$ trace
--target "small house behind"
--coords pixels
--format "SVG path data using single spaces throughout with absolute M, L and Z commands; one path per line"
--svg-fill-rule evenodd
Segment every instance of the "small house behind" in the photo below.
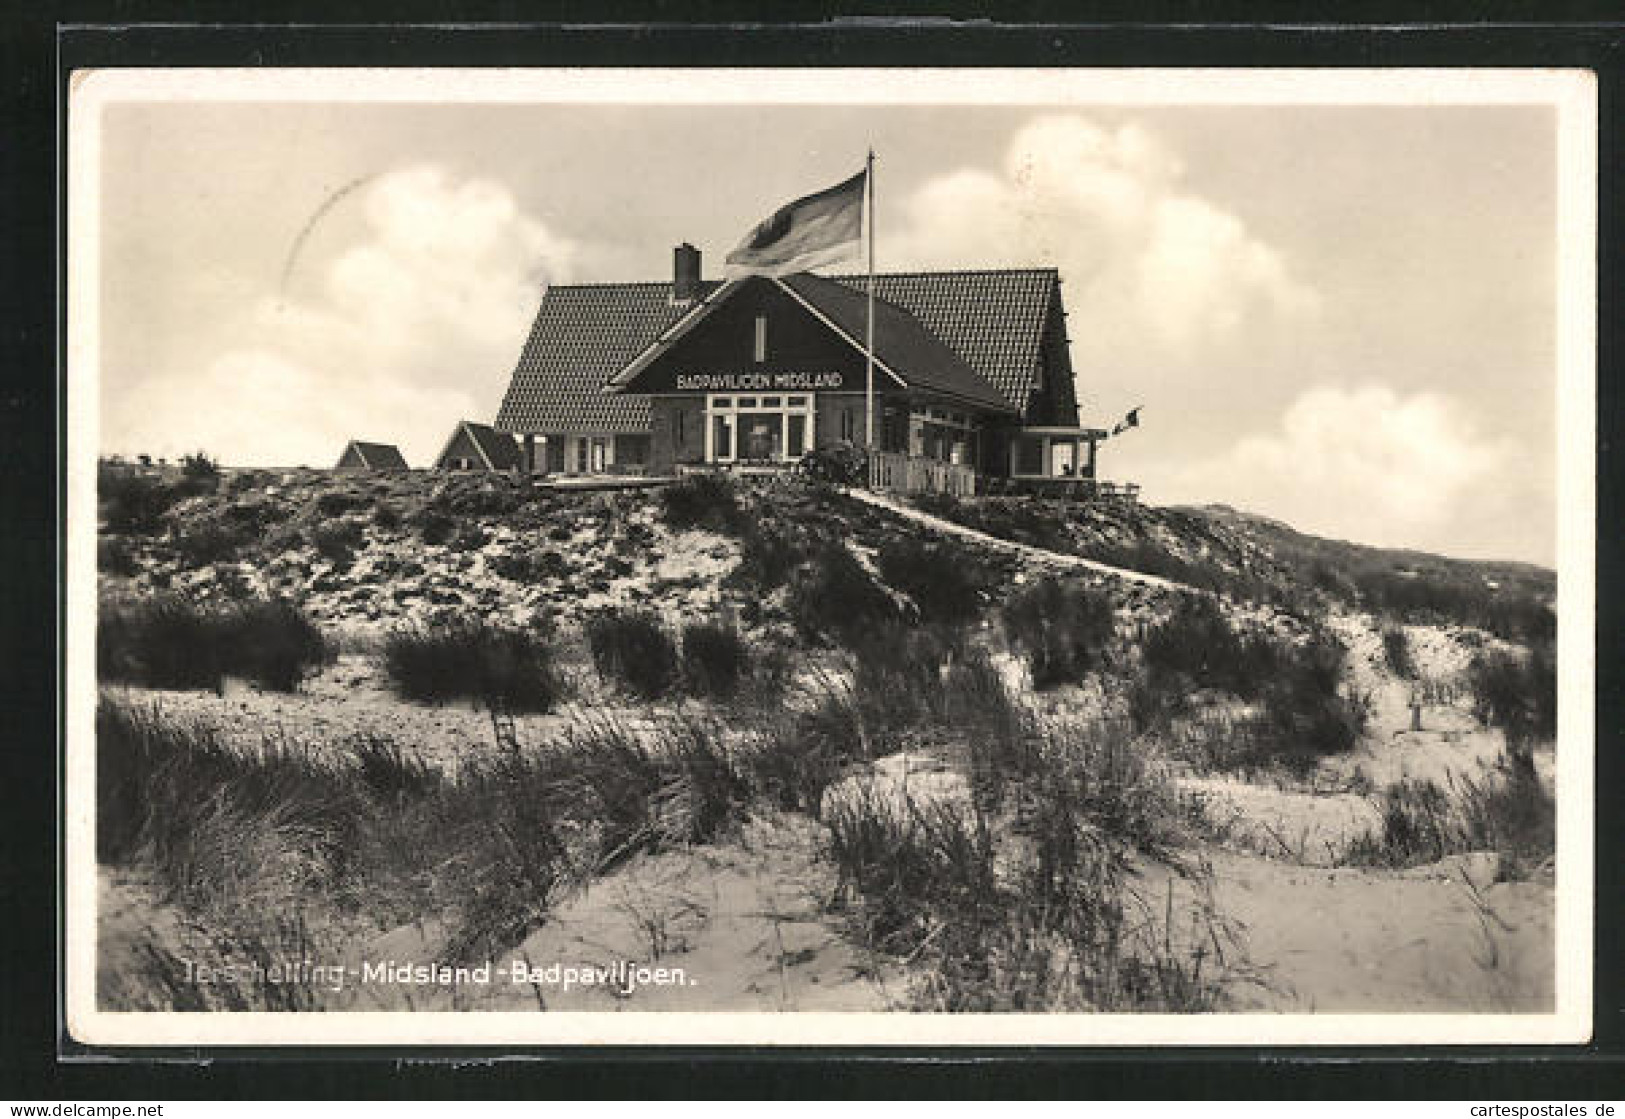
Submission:
M 410 468 L 396 445 L 353 440 L 348 443 L 335 466 L 337 470 L 406 470 Z
M 464 420 L 458 423 L 434 464 L 435 470 L 495 472 L 509 472 L 518 469 L 522 460 L 518 445 L 513 436 L 496 431 L 492 426 Z

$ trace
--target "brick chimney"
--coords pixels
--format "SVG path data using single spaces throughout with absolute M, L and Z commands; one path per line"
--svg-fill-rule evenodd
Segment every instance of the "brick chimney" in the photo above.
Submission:
M 689 303 L 699 298 L 701 286 L 701 252 L 689 243 L 685 242 L 674 247 L 674 284 L 672 299 L 674 303 Z

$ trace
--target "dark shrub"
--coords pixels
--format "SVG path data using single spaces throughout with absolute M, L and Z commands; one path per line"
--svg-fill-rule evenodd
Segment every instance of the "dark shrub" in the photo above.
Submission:
M 396 505 L 380 498 L 375 505 L 373 511 L 373 523 L 381 529 L 392 530 L 399 528 L 402 522 L 402 516 Z
M 1386 662 L 1391 671 L 1398 677 L 1405 680 L 1414 679 L 1416 673 L 1414 663 L 1411 656 L 1408 634 L 1402 627 L 1387 627 L 1382 632 L 1382 643 Z
M 597 613 L 586 620 L 585 628 L 591 654 L 596 669 L 602 679 L 618 681 L 642 698 L 655 698 L 665 693 L 677 679 L 679 665 L 676 646 L 659 617 L 644 611 L 618 609 Z
M 514 487 L 505 477 L 493 475 L 480 475 L 462 481 L 465 487 L 448 490 L 436 499 L 437 505 L 445 511 L 471 517 L 511 517 L 526 503 L 527 495 Z
M 885 544 L 876 555 L 876 565 L 883 579 L 893 588 L 907 595 L 917 607 L 921 620 L 928 622 L 959 623 L 970 620 L 979 612 L 992 577 L 984 564 L 968 549 L 950 541 L 930 542 L 914 537 L 903 537 Z
M 316 508 L 323 517 L 333 518 L 367 506 L 370 499 L 364 494 L 336 489 L 322 494 L 316 499 Z
M 717 532 L 732 533 L 740 532 L 745 520 L 733 482 L 723 474 L 699 473 L 688 475 L 661 489 L 659 493 L 665 524 L 675 529 L 708 528 Z
M 124 607 L 104 606 L 99 612 L 97 658 L 99 678 L 161 688 L 220 690 L 223 685 L 222 631 L 216 616 L 179 597 L 163 596 Z
M 293 692 L 311 669 L 331 662 L 335 654 L 314 622 L 294 605 L 282 600 L 260 600 L 241 604 L 228 609 L 221 617 L 222 630 L 229 647 L 225 660 L 227 673 L 248 679 L 268 690 Z
M 128 577 L 136 575 L 139 571 L 139 566 L 133 549 L 127 541 L 114 537 L 100 537 L 97 544 L 97 567 L 102 574 Z
M 1211 687 L 1230 691 L 1243 698 L 1256 698 L 1271 665 L 1261 665 L 1267 658 L 1262 643 L 1249 651 L 1214 599 L 1205 595 L 1182 596 L 1171 615 L 1148 633 L 1142 645 L 1146 666 L 1153 676 L 1185 682 L 1196 687 Z M 1259 661 L 1262 668 L 1250 662 Z
M 502 712 L 543 712 L 551 710 L 564 692 L 562 680 L 556 671 L 548 635 L 542 630 L 499 626 L 473 616 L 460 616 L 439 624 L 395 630 L 385 641 L 383 667 L 397 693 L 410 700 L 435 704 L 463 698 Z
M 1205 724 L 1197 749 L 1204 763 L 1220 769 L 1258 770 L 1279 766 L 1303 776 L 1324 756 L 1353 749 L 1369 723 L 1368 698 L 1339 690 L 1347 651 L 1334 636 L 1316 628 L 1294 643 L 1262 632 L 1238 633 L 1211 597 L 1186 597 L 1169 618 L 1152 630 L 1142 644 L 1147 673 L 1130 691 L 1130 713 L 1138 726 L 1163 724 L 1184 709 L 1191 690 L 1211 688 L 1257 704 L 1254 712 L 1226 717 L 1222 725 Z
M 284 515 L 283 509 L 273 501 L 248 498 L 232 502 L 224 511 L 224 518 L 238 529 L 247 534 L 256 534 L 281 521 Z
M 1370 713 L 1367 697 L 1339 692 L 1335 675 L 1330 677 L 1313 663 L 1291 666 L 1265 688 L 1261 745 L 1267 750 L 1269 758 L 1298 774 L 1308 773 L 1321 757 L 1351 751 L 1368 728 Z M 1323 663 L 1335 654 L 1313 651 L 1327 646 L 1312 646 L 1310 655 Z
M 900 743 L 902 736 L 914 728 L 946 720 L 948 699 L 945 678 L 950 666 L 966 655 L 963 633 L 944 627 L 920 627 L 888 620 L 850 634 L 848 641 L 852 665 L 852 701 L 869 737 L 885 750 Z
M 217 483 L 220 476 L 220 472 L 217 462 L 201 451 L 183 456 L 181 461 L 182 477 L 190 481 L 211 483 L 209 489 L 213 488 L 212 483 Z
M 98 622 L 98 672 L 101 679 L 126 681 L 151 687 L 220 690 L 225 676 L 241 677 L 271 690 L 293 691 L 309 670 L 331 660 L 332 652 L 317 627 L 296 606 L 280 601 L 255 601 L 212 610 L 177 597 L 159 597 L 126 607 L 103 607 Z
M 745 586 L 768 592 L 784 584 L 808 550 L 806 543 L 791 533 L 755 522 L 748 522 L 741 532 L 741 558 L 733 577 Z
M 419 534 L 424 543 L 432 545 L 444 544 L 451 539 L 457 528 L 456 520 L 443 511 L 431 508 L 421 513 L 417 520 Z
M 199 518 L 173 527 L 170 543 L 185 567 L 193 568 L 234 559 L 248 539 L 243 530 L 227 522 L 212 518 Z
M 363 527 L 360 521 L 347 518 L 323 522 L 310 529 L 310 540 L 318 554 L 340 568 L 348 567 L 353 561 L 355 549 L 363 540 Z
M 1526 762 L 1529 749 L 1536 743 L 1554 740 L 1556 732 L 1556 669 L 1551 645 L 1537 644 L 1522 656 L 1507 651 L 1491 650 L 1475 657 L 1468 670 L 1468 680 L 1473 696 L 1476 715 L 1487 725 L 1501 728 L 1505 732 L 1509 753 Z
M 798 463 L 797 471 L 800 476 L 815 481 L 838 485 L 862 485 L 868 481 L 868 457 L 865 451 L 849 441 L 843 441 L 807 452 Z
M 1114 612 L 1109 599 L 1079 584 L 1064 584 L 1049 576 L 1012 596 L 1003 608 L 1003 624 L 1012 644 L 1026 654 L 1035 688 L 1080 682 L 1092 669 L 1099 668 L 1114 631 Z
M 805 637 L 833 637 L 844 640 L 858 634 L 880 622 L 898 618 L 897 603 L 842 543 L 827 540 L 817 548 L 809 564 L 797 572 L 790 585 L 787 607 L 797 629 Z
M 103 465 L 98 471 L 98 497 L 107 530 L 114 533 L 137 535 L 153 535 L 161 529 L 164 514 L 180 496 L 157 477 L 131 469 Z
M 483 547 L 490 539 L 489 533 L 482 527 L 475 523 L 465 523 L 456 533 L 450 541 L 450 547 L 454 550 L 460 552 L 468 552 L 475 551 Z
M 750 656 L 746 645 L 733 624 L 721 622 L 696 622 L 684 626 L 681 633 L 682 675 L 685 689 L 692 694 L 722 698 L 730 698 L 735 695 L 750 666 Z

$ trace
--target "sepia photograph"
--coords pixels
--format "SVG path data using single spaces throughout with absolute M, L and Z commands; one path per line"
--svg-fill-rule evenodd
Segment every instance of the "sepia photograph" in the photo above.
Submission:
M 1568 1043 L 1590 1035 L 1596 98 L 1590 74 L 1560 71 L 343 70 L 80 70 L 68 101 L 68 670 L 65 808 L 67 1029 L 85 1045 L 628 1043 L 843 1044 Z

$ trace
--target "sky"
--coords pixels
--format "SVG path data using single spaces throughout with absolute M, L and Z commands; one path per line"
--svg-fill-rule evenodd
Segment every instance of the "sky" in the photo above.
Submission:
M 100 440 L 102 453 L 174 457 L 200 448 L 229 465 L 330 465 L 350 437 L 398 443 L 412 466 L 428 465 L 458 420 L 492 418 L 548 283 L 668 279 L 675 243 L 699 246 L 706 276 L 719 276 L 725 252 L 779 204 L 850 176 L 875 149 L 877 269 L 1055 266 L 1060 272 L 1083 422 L 1106 427 L 1139 406 L 1142 426 L 1101 446 L 1101 476 L 1140 483 L 1152 503 L 1227 503 L 1321 535 L 1468 557 L 1555 562 L 1556 111 L 1548 106 L 1365 106 L 444 104 L 120 102 L 102 108 L 100 168 Z

